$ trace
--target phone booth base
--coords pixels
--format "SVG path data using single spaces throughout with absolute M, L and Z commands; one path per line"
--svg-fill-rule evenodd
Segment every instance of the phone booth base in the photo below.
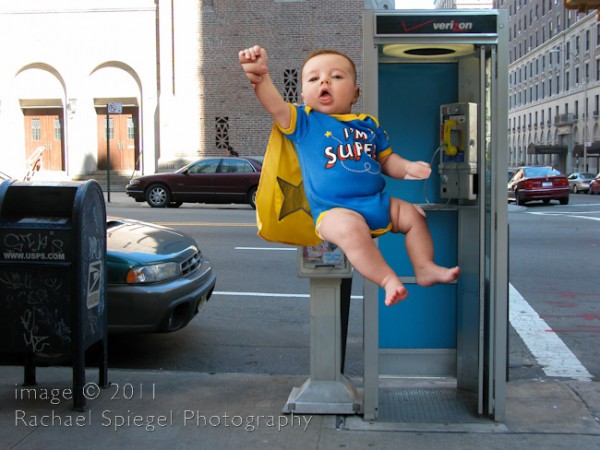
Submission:
M 322 414 L 356 414 L 361 412 L 362 395 L 349 379 L 341 373 L 342 361 L 342 345 L 341 296 L 342 278 L 348 278 L 352 276 L 351 266 L 339 248 L 325 242 L 317 247 L 303 247 L 298 250 L 298 276 L 310 278 L 310 378 L 305 381 L 302 386 L 293 389 L 283 409 L 283 413 Z

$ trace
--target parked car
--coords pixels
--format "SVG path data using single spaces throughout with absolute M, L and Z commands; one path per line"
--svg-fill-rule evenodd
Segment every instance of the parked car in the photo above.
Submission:
M 171 332 L 183 328 L 194 317 L 210 298 L 216 283 L 216 276 L 208 259 L 204 257 L 199 247 L 193 238 L 182 232 L 157 225 L 129 219 L 110 217 L 107 220 L 107 254 L 106 258 L 107 274 L 107 308 L 109 333 Z
M 187 165 L 173 173 L 162 173 L 144 176 L 132 179 L 126 188 L 126 193 L 138 202 L 146 201 L 151 207 L 177 207 L 184 203 L 247 203 L 255 209 L 255 198 L 262 167 L 260 162 L 251 158 L 237 157 L 225 157 L 223 158 L 204 158 Z
M 567 177 L 571 191 L 574 193 L 584 192 L 588 192 L 590 183 L 594 178 L 594 174 L 590 173 L 573 172 Z
M 107 319 L 107 329 L 109 333 L 137 333 L 170 332 L 183 328 L 195 316 L 211 297 L 216 283 L 216 276 L 208 259 L 204 256 L 195 240 L 185 233 L 169 228 L 135 220 L 108 216 L 107 221 L 106 287 Z M 12 180 L 9 176 L 0 171 L 0 180 L 5 179 Z
M 564 205 L 569 203 L 569 183 L 566 177 L 559 171 L 549 166 L 525 166 L 517 169 L 508 183 L 508 200 L 514 200 L 517 205 L 521 205 L 528 201 L 541 200 L 546 204 L 553 200 L 557 200 Z
M 600 194 L 600 173 L 598 173 L 594 179 L 590 182 L 588 193 L 592 195 L 596 194 Z

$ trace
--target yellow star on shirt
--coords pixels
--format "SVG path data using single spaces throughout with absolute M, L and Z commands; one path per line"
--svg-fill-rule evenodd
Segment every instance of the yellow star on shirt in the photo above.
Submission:
M 294 185 L 286 181 L 281 178 L 277 177 L 277 181 L 284 196 L 284 198 L 279 215 L 279 220 L 281 220 L 287 216 L 297 211 L 305 211 L 310 217 L 311 215 L 310 207 L 304 194 L 303 185 L 302 180 L 298 185 Z
M 330 137 L 332 136 L 332 132 L 331 131 L 327 131 L 325 134 L 326 137 Z

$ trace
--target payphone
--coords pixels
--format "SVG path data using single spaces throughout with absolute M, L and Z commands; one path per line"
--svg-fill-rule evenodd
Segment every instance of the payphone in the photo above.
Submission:
M 441 105 L 440 110 L 440 132 L 441 136 L 439 172 L 440 178 L 440 198 L 453 199 L 474 200 L 477 196 L 477 189 L 478 185 L 477 178 L 477 104 L 468 102 Z
M 407 287 L 409 298 L 392 307 L 385 307 L 383 290 L 366 281 L 364 291 L 364 340 L 363 419 L 373 421 L 429 421 L 428 415 L 417 416 L 419 411 L 435 411 L 439 420 L 452 421 L 459 410 L 465 413 L 465 418 L 481 416 L 502 420 L 505 412 L 508 275 L 508 216 L 506 196 L 508 105 L 508 12 L 504 10 L 365 10 L 363 24 L 363 112 L 375 115 L 388 134 L 393 151 L 410 160 L 431 161 L 432 176 L 424 182 L 388 180 L 386 188 L 389 194 L 420 205 L 425 211 L 434 243 L 436 263 L 449 267 L 459 265 L 462 273 L 455 283 L 424 287 L 417 285 L 412 266 L 405 252 L 402 234 L 387 233 L 376 240 L 380 251 Z M 431 401 L 448 395 L 454 402 Z

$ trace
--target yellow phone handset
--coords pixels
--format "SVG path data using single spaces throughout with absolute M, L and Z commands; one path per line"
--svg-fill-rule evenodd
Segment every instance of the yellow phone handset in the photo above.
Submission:
M 457 122 L 454 120 L 450 119 L 444 121 L 443 138 L 443 143 L 445 146 L 445 153 L 449 156 L 456 156 L 458 152 L 458 148 L 452 144 L 451 139 L 451 135 L 452 127 L 456 126 Z

